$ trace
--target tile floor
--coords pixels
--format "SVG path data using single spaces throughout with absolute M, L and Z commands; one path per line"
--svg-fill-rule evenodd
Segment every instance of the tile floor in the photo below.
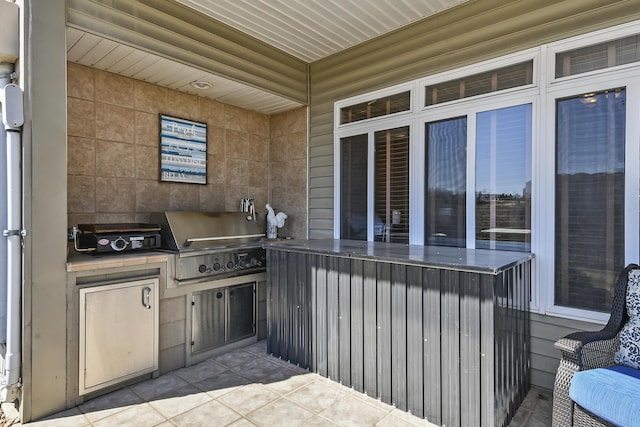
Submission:
M 76 407 L 36 422 L 25 424 L 32 427 L 119 426 L 237 426 L 433 426 L 435 425 L 351 389 L 266 354 L 266 342 L 262 341 L 255 344 L 158 377 L 135 384 L 86 402 Z M 538 390 L 532 390 L 511 423 L 511 427 L 550 426 L 551 400 L 549 393 Z

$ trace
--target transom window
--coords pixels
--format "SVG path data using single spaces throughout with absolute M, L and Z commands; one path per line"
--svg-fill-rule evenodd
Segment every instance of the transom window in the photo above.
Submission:
M 410 91 L 407 91 L 374 99 L 341 108 L 340 113 L 340 124 L 346 124 L 368 119 L 374 118 L 410 110 L 411 106 L 411 100 Z
M 533 82 L 533 60 L 524 62 L 457 79 L 447 81 L 427 86 L 425 90 L 425 105 L 428 106 L 471 97 L 483 94 L 500 91 L 530 84 Z
M 640 61 L 640 35 L 631 36 L 570 50 L 556 54 L 556 59 L 555 74 L 556 78 L 564 77 L 636 62 Z

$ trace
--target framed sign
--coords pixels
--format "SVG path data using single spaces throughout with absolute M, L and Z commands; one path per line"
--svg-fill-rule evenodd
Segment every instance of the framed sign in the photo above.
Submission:
M 160 181 L 206 184 L 207 168 L 207 123 L 200 123 L 164 115 L 160 115 Z

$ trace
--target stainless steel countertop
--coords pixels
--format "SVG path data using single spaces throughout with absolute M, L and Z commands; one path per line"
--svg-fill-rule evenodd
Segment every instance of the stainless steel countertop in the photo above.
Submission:
M 345 240 L 320 239 L 316 240 L 287 240 L 263 241 L 263 247 L 269 249 L 337 256 L 350 258 L 403 264 L 488 274 L 498 274 L 512 267 L 526 262 L 533 259 L 534 255 L 530 253 L 479 249 L 472 249 L 436 246 L 424 246 L 393 243 L 372 242 Z

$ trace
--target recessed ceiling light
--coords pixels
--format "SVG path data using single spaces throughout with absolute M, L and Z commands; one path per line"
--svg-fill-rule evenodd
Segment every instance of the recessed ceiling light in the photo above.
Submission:
M 200 90 L 204 90 L 212 88 L 213 86 L 211 83 L 203 81 L 194 81 L 190 83 L 190 86 L 196 89 Z

